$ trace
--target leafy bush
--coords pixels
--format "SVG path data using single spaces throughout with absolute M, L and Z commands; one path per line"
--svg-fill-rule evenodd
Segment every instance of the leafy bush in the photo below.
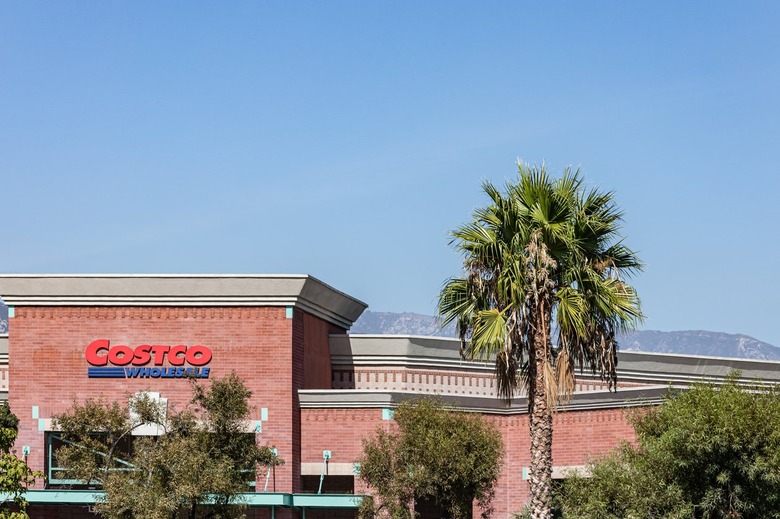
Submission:
M 373 517 L 410 518 L 411 506 L 415 499 L 426 498 L 441 506 L 455 519 L 469 516 L 475 499 L 483 511 L 483 516 L 488 517 L 495 484 L 499 476 L 504 452 L 500 432 L 479 415 L 458 412 L 445 408 L 438 400 L 409 400 L 398 406 L 395 412 L 397 431 L 390 432 L 380 427 L 372 437 L 364 440 L 364 452 L 360 464 L 360 476 L 373 490 L 374 498 L 364 500 L 360 513 L 361 517 Z
M 566 518 L 702 518 L 780 518 L 780 394 L 776 388 L 740 386 L 734 373 L 725 385 L 699 384 L 688 390 L 672 394 L 661 406 L 633 414 L 631 420 L 637 434 L 636 446 L 627 443 L 589 465 L 590 477 L 575 476 L 566 481 L 558 499 Z

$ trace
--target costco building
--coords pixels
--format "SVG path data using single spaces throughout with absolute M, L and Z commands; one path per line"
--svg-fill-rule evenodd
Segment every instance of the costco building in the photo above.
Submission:
M 286 463 L 270 473 L 258 471 L 253 492 L 245 494 L 249 517 L 352 517 L 366 489 L 356 474 L 362 439 L 379 427 L 392 428 L 393 407 L 405 398 L 436 394 L 468 411 L 480 413 L 501 430 L 507 454 L 494 501 L 494 517 L 506 518 L 521 510 L 528 497 L 529 436 L 526 400 L 521 395 L 509 406 L 497 398 L 492 364 L 460 360 L 457 340 L 431 337 L 348 335 L 349 328 L 367 305 L 307 275 L 0 275 L 0 294 L 9 308 L 9 335 L 0 337 L 0 386 L 21 423 L 16 449 L 33 469 L 43 471 L 48 478 L 28 494 L 30 517 L 55 519 L 95 517 L 90 508 L 99 492 L 73 489 L 52 455 L 60 440 L 50 417 L 69 410 L 75 400 L 100 397 L 126 402 L 129 395 L 147 390 L 179 409 L 187 405 L 192 395 L 184 374 L 196 375 L 205 381 L 236 372 L 252 390 L 253 417 L 247 428 L 256 434 L 259 443 L 275 446 Z M 779 363 L 627 352 L 619 354 L 619 391 L 611 392 L 596 378 L 580 375 L 575 397 L 554 416 L 554 477 L 561 477 L 567 469 L 584 465 L 589 456 L 607 451 L 633 434 L 626 420 L 626 408 L 657 404 L 669 388 L 701 380 L 721 380 L 733 369 L 740 369 L 744 379 L 779 381 Z

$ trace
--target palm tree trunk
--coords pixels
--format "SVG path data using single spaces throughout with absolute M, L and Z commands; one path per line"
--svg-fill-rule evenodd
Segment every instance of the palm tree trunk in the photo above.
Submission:
M 530 464 L 529 479 L 531 495 L 531 514 L 534 519 L 548 519 L 552 518 L 551 501 L 552 463 L 552 410 L 548 404 L 547 387 L 545 383 L 545 366 L 548 361 L 547 358 L 549 335 L 545 330 L 545 324 L 549 328 L 549 321 L 542 319 L 541 326 L 537 326 L 533 338 L 534 351 L 529 356 L 529 364 L 531 380 L 529 386 L 529 415 L 531 447 L 530 452 L 531 460 Z

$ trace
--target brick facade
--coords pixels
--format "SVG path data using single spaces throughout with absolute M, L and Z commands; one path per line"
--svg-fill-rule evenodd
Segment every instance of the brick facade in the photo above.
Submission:
M 328 350 L 328 334 L 344 330 L 295 308 L 292 318 L 287 318 L 288 308 L 157 308 L 135 307 L 20 307 L 11 320 L 9 351 L 10 405 L 21 421 L 17 446 L 30 446 L 29 465 L 36 470 L 45 471 L 45 428 L 50 418 L 71 408 L 74 402 L 90 398 L 125 401 L 136 391 L 155 391 L 167 398 L 169 408 L 183 409 L 192 397 L 187 379 L 110 379 L 88 378 L 84 353 L 87 345 L 97 339 L 109 339 L 112 345 L 123 344 L 134 347 L 140 344 L 190 345 L 201 344 L 213 350 L 210 379 L 223 377 L 233 371 L 245 381 L 252 393 L 253 420 L 261 420 L 261 409 L 267 409 L 267 421 L 263 421 L 258 442 L 276 447 L 285 464 L 276 468 L 269 484 L 269 492 L 300 492 L 300 415 L 297 404 L 297 388 L 320 387 L 331 378 L 329 362 L 321 361 Z M 32 517 L 80 516 L 83 507 L 65 507 L 58 513 L 45 506 L 48 515 L 34 512 Z M 258 474 L 258 485 L 265 484 L 265 474 Z M 38 418 L 33 418 L 33 407 L 37 407 Z
M 0 276 L 0 294 L 15 308 L 9 320 L 9 401 L 21 424 L 17 447 L 30 446 L 28 462 L 33 469 L 46 471 L 45 431 L 51 429 L 51 418 L 87 398 L 125 401 L 137 391 L 155 391 L 167 398 L 169 407 L 180 409 L 188 405 L 192 394 L 187 379 L 88 378 L 85 349 L 93 340 L 104 339 L 133 348 L 139 344 L 202 345 L 211 348 L 210 379 L 220 378 L 234 371 L 251 389 L 252 420 L 262 422 L 258 442 L 276 447 L 285 464 L 274 469 L 267 491 L 294 494 L 317 492 L 324 451 L 331 451 L 322 492 L 363 494 L 370 491 L 352 472 L 353 464 L 361 455 L 362 441 L 379 427 L 389 430 L 396 426 L 384 410 L 411 396 L 436 394 L 473 412 L 480 412 L 501 431 L 506 452 L 505 466 L 495 494 L 493 518 L 508 518 L 522 509 L 530 493 L 522 470 L 530 465 L 528 420 L 522 393 L 509 408 L 496 399 L 492 365 L 460 360 L 457 340 L 419 337 L 349 336 L 344 333 L 366 305 L 308 276 L 89 276 Z M 616 395 L 588 374 L 579 375 L 574 400 L 554 416 L 553 466 L 558 469 L 583 465 L 593 456 L 607 452 L 623 440 L 635 439 L 625 415 L 641 398 L 644 406 L 659 402 L 670 383 L 685 383 L 706 377 L 724 379 L 735 366 L 749 379 L 780 382 L 776 364 L 629 353 L 621 354 L 620 391 Z M 84 506 L 31 506 L 33 519 L 78 519 L 95 516 Z M 307 509 L 306 517 L 354 517 L 354 510 Z M 301 509 L 276 509 L 276 518 L 301 517 Z M 247 510 L 249 519 L 271 517 L 269 509 Z M 257 491 L 265 486 L 266 473 L 257 473 Z
M 360 457 L 362 440 L 375 432 L 377 428 L 392 429 L 394 421 L 384 420 L 380 409 L 302 409 L 302 428 L 303 446 L 301 457 L 302 462 L 322 463 L 322 450 L 332 450 L 331 463 L 351 463 Z M 584 465 L 590 457 L 608 452 L 622 440 L 632 441 L 634 437 L 633 431 L 626 419 L 626 411 L 622 409 L 601 410 L 558 413 L 554 419 L 553 465 L 558 466 L 575 466 Z M 521 509 L 530 495 L 528 482 L 523 479 L 522 468 L 530 466 L 530 454 L 529 429 L 527 415 L 508 416 L 486 415 L 486 419 L 497 427 L 501 433 L 506 451 L 504 470 L 493 503 L 495 517 L 510 517 Z M 356 491 L 364 489 L 357 480 Z
M 276 447 L 286 463 L 275 469 L 268 491 L 302 493 L 301 463 L 322 464 L 324 449 L 332 452 L 331 464 L 351 464 L 360 457 L 362 441 L 379 427 L 393 428 L 392 420 L 383 420 L 381 408 L 319 409 L 299 409 L 298 389 L 306 389 L 411 390 L 419 394 L 444 393 L 489 396 L 495 389 L 490 375 L 447 371 L 384 368 L 360 369 L 350 372 L 331 370 L 328 336 L 345 330 L 296 308 L 290 317 L 288 308 L 52 307 L 20 307 L 11 320 L 9 390 L 12 409 L 20 418 L 19 445 L 30 445 L 29 465 L 36 470 L 45 470 L 45 443 L 41 422 L 71 408 L 73 402 L 91 398 L 125 401 L 135 391 L 156 391 L 168 399 L 169 406 L 180 409 L 187 406 L 192 393 L 185 379 L 88 379 L 84 350 L 91 341 L 104 338 L 117 345 L 164 344 L 206 345 L 213 351 L 210 378 L 220 378 L 233 371 L 244 379 L 252 392 L 253 420 L 261 420 L 261 409 L 267 409 L 267 421 L 263 421 L 259 441 Z M 555 420 L 554 465 L 582 465 L 589 455 L 607 451 L 621 439 L 631 439 L 631 431 L 621 409 L 559 413 Z M 528 484 L 522 477 L 522 468 L 529 466 L 528 423 L 525 415 L 509 416 L 486 415 L 502 432 L 507 453 L 505 468 L 494 501 L 495 517 L 507 517 L 521 509 L 528 496 Z M 32 517 L 65 519 L 85 516 L 85 507 L 68 507 L 33 507 Z M 359 493 L 367 491 L 358 477 L 350 490 Z M 265 473 L 257 474 L 259 489 L 265 484 Z M 262 517 L 262 512 L 254 510 L 250 516 Z M 33 418 L 32 408 L 38 408 L 38 419 Z M 278 518 L 291 512 L 279 511 Z

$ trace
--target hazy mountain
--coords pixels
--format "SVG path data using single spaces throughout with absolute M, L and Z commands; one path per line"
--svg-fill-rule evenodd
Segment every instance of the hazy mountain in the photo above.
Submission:
M 350 329 L 350 333 L 359 334 L 381 334 L 456 337 L 457 335 L 454 324 L 449 325 L 442 329 L 440 321 L 433 316 L 411 313 L 375 312 L 366 310 Z
M 643 330 L 626 334 L 620 341 L 621 350 L 701 355 L 762 360 L 780 360 L 780 348 L 746 335 L 696 330 L 666 332 L 647 330 Z
M 641 330 L 630 333 L 619 339 L 621 350 L 670 353 L 764 360 L 780 360 L 780 348 L 758 340 L 746 335 L 704 331 L 680 331 L 666 332 L 647 330 Z M 433 316 L 411 313 L 373 312 L 366 310 L 350 330 L 352 334 L 387 334 L 456 337 L 455 328 L 452 324 L 442 329 L 440 322 Z

